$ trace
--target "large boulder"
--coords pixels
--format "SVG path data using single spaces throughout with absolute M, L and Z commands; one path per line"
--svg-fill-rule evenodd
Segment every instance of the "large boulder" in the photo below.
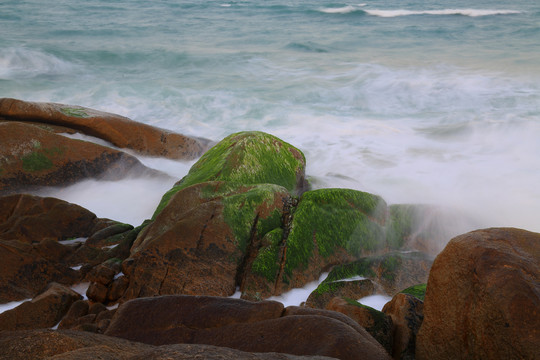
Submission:
M 132 248 L 130 257 L 123 262 L 123 271 L 130 280 L 129 287 L 125 295 L 126 299 L 138 297 L 168 294 L 182 294 L 228 296 L 235 292 L 243 268 L 248 267 L 254 252 L 258 249 L 256 245 L 268 231 L 280 227 L 284 204 L 290 196 L 287 190 L 281 186 L 268 184 L 246 185 L 224 182 L 207 182 L 188 187 L 175 194 L 167 206 L 159 214 L 153 222 L 140 233 Z
M 30 301 L 25 302 L 13 309 L 0 313 L 0 330 L 22 330 L 42 328 L 49 328 L 56 325 L 68 311 L 72 304 L 81 298 L 79 294 L 69 288 L 56 283 L 51 283 L 45 291 Z
M 41 358 L 90 360 L 99 359 L 150 360 L 165 360 L 169 359 L 188 360 L 204 359 L 211 360 L 300 360 L 304 359 L 319 360 L 330 360 L 331 358 L 320 356 L 311 356 L 307 357 L 276 353 L 250 353 L 232 349 L 208 345 L 190 344 L 179 344 L 160 346 L 155 346 L 134 342 L 119 338 L 79 331 L 61 330 L 57 331 L 41 329 L 24 331 L 0 332 L 0 360 L 24 360 Z
M 0 122 L 0 185 L 0 195 L 12 193 L 41 186 L 52 186 L 67 185 L 86 178 L 95 178 L 120 179 L 129 174 L 141 174 L 151 171 L 134 157 L 124 152 L 90 142 L 72 139 L 27 123 L 11 122 Z
M 157 345 L 181 343 L 192 343 L 222 346 L 249 352 L 278 352 L 299 355 L 320 355 L 346 359 L 385 359 L 389 358 L 382 348 L 377 344 L 364 332 L 359 332 L 354 328 L 336 318 L 308 313 L 308 314 L 282 316 L 283 305 L 274 301 L 251 302 L 239 299 L 185 296 L 181 295 L 134 299 L 121 305 L 113 318 L 106 335 Z
M 418 359 L 538 359 L 538 346 L 540 339 L 540 234 L 512 228 L 492 228 L 470 232 L 452 239 L 441 253 L 437 256 L 430 272 L 424 304 L 424 320 L 417 337 L 416 355 Z
M 164 195 L 155 212 L 154 217 L 167 205 L 172 196 L 180 190 L 195 184 L 212 181 L 222 181 L 246 185 L 259 184 L 273 184 L 282 186 L 292 193 L 300 193 L 305 190 L 307 184 L 305 178 L 305 168 L 306 162 L 303 153 L 293 146 L 269 134 L 261 132 L 240 132 L 228 136 L 209 150 L 193 165 L 188 174 Z
M 145 124 L 136 122 L 119 115 L 103 112 L 83 107 L 52 103 L 44 103 L 28 102 L 4 97 L 0 102 L 0 117 L 9 120 L 35 122 L 52 125 L 58 125 L 73 129 L 79 132 L 105 140 L 120 148 L 128 148 L 144 155 L 166 157 L 174 159 L 194 159 L 200 156 L 206 149 L 209 141 L 202 139 L 189 137 Z

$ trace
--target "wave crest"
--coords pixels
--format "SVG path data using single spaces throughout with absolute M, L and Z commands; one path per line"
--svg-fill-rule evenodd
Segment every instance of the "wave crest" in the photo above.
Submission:
M 401 9 L 393 10 L 380 10 L 374 9 L 376 10 L 362 10 L 369 15 L 383 17 L 392 17 L 416 15 L 459 15 L 473 17 L 486 16 L 518 14 L 522 12 L 513 10 L 501 10 L 479 9 L 454 9 L 432 10 L 420 10 L 418 11 Z
M 30 78 L 42 75 L 59 75 L 76 71 L 79 67 L 78 65 L 61 59 L 53 55 L 42 52 L 21 47 L 12 47 L 8 48 L 0 49 L 0 78 L 6 79 L 19 78 Z

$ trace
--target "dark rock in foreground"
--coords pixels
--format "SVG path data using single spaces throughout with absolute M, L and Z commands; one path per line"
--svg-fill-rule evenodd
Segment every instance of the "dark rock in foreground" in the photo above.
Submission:
M 180 343 L 193 343 L 222 346 L 249 352 L 276 352 L 300 355 L 320 355 L 334 357 L 341 359 L 388 359 L 389 357 L 384 350 L 364 329 L 351 327 L 347 322 L 340 321 L 338 317 L 324 316 L 311 313 L 290 313 L 282 316 L 283 304 L 269 301 L 253 302 L 237 299 L 180 295 L 135 299 L 124 303 L 115 314 L 107 331 L 106 335 L 157 345 Z

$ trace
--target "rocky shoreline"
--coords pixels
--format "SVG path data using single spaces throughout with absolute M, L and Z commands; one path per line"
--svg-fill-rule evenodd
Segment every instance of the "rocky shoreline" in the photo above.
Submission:
M 0 303 L 32 299 L 0 314 L 0 359 L 74 358 L 149 359 L 294 359 L 298 358 L 379 359 L 536 359 L 540 340 L 540 234 L 512 228 L 496 228 L 473 231 L 450 240 L 438 231 L 438 209 L 423 205 L 389 205 L 377 195 L 350 189 L 311 189 L 305 173 L 306 161 L 300 149 L 262 131 L 235 133 L 214 145 L 206 139 L 191 138 L 142 124 L 123 117 L 76 106 L 0 99 L 0 296 Z M 75 204 L 25 193 L 44 186 L 66 185 L 87 178 L 121 178 L 145 174 L 161 175 L 121 149 L 141 154 L 181 159 L 201 158 L 163 197 L 152 218 L 141 224 L 125 224 L 102 218 Z M 330 274 L 301 306 L 284 307 L 280 302 L 265 300 L 318 279 L 324 271 Z M 361 304 L 356 300 L 374 294 L 386 294 L 393 299 L 380 311 Z M 111 144 L 106 146 L 66 137 L 64 133 L 94 136 Z M 85 298 L 70 288 L 79 283 L 89 283 Z M 242 299 L 229 298 L 239 290 Z

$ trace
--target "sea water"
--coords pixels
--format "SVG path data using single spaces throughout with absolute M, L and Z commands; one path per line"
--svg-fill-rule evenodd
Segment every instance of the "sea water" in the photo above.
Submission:
M 527 0 L 508 1 L 494 0 L 464 1 L 432 0 L 343 2 L 315 0 L 197 0 L 185 1 L 97 0 L 81 1 L 5 0 L 0 3 L 0 97 L 80 105 L 127 116 L 137 121 L 216 141 L 236 131 L 255 130 L 269 132 L 300 148 L 307 156 L 307 173 L 314 187 L 348 187 L 381 195 L 389 203 L 424 203 L 442 206 L 475 219 L 475 227 L 512 226 L 540 232 L 540 2 Z M 140 178 L 114 182 L 85 181 L 67 188 L 49 190 L 46 194 L 78 203 L 103 216 L 137 225 L 150 216 L 163 193 L 188 170 L 191 163 L 146 158 L 143 163 L 171 174 L 170 179 Z M 455 234 L 473 229 L 456 226 Z

